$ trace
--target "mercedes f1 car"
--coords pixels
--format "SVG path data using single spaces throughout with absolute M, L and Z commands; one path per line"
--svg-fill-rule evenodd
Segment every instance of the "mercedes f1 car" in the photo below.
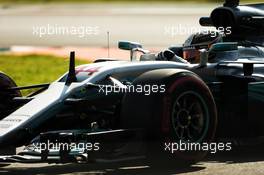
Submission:
M 224 5 L 213 10 L 210 16 L 199 19 L 202 26 L 231 27 L 232 33 L 223 37 L 223 41 L 214 44 L 208 49 L 200 49 L 199 63 L 191 63 L 181 58 L 182 47 L 173 46 L 157 55 L 150 53 L 139 44 L 134 42 L 120 41 L 119 48 L 131 51 L 131 61 L 119 61 L 115 59 L 98 59 L 94 63 L 75 67 L 74 60 L 74 52 L 71 52 L 70 58 L 69 71 L 50 84 L 43 84 L 24 87 L 17 87 L 14 81 L 4 73 L 0 73 L 0 153 L 1 151 L 0 162 L 60 162 L 117 161 L 137 158 L 152 157 L 181 160 L 192 161 L 199 160 L 205 156 L 208 151 L 200 150 L 176 150 L 176 143 L 212 143 L 219 138 L 229 138 L 252 137 L 264 135 L 263 125 L 264 121 L 262 109 L 264 105 L 264 52 L 263 48 L 264 38 L 264 4 L 239 5 L 237 1 L 226 1 Z M 25 97 L 20 96 L 22 89 L 38 88 L 35 92 Z M 15 154 L 15 148 L 26 145 L 24 150 Z M 138 51 L 142 53 L 138 61 L 135 55 Z

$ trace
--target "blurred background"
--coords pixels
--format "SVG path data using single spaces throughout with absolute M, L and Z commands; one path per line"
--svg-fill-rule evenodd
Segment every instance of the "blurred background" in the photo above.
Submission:
M 53 47 L 44 52 L 56 53 L 59 49 L 66 50 L 79 47 L 81 57 L 86 57 L 83 52 L 88 48 L 93 48 L 93 54 L 90 52 L 85 54 L 91 58 L 108 56 L 107 52 L 101 49 L 108 47 L 108 42 L 111 49 L 116 49 L 118 40 L 128 40 L 140 42 L 147 48 L 151 50 L 157 50 L 168 47 L 169 45 L 182 43 L 189 35 L 202 29 L 199 25 L 199 18 L 202 16 L 208 16 L 212 9 L 223 4 L 223 0 L 194 0 L 190 1 L 182 0 L 157 0 L 153 1 L 147 0 L 82 0 L 0 0 L 0 47 L 4 50 L 12 47 L 11 50 L 19 52 L 33 51 L 39 52 L 47 47 Z M 110 56 L 115 57 L 127 55 L 117 54 L 114 50 Z M 251 3 L 260 1 L 249 0 Z M 249 1 L 242 1 L 243 4 Z
M 216 7 L 223 5 L 223 0 L 156 0 L 154 1 L 146 0 L 55 0 L 0 0 L 0 70 L 12 76 L 19 85 L 25 85 L 50 82 L 56 79 L 67 70 L 69 52 L 73 50 L 76 52 L 76 56 L 80 61 L 76 64 L 81 64 L 90 62 L 96 59 L 108 56 L 124 60 L 129 60 L 129 52 L 118 49 L 117 46 L 119 40 L 127 40 L 139 42 L 147 49 L 156 52 L 163 50 L 171 45 L 182 44 L 190 34 L 204 30 L 199 24 L 199 18 L 202 16 L 209 16 L 211 11 Z M 246 3 L 256 3 L 262 1 L 256 0 L 245 1 L 241 0 L 241 4 Z

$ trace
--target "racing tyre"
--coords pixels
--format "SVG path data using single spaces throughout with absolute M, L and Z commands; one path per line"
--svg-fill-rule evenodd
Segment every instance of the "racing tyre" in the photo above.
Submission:
M 8 76 L 5 74 L 1 72 L 0 73 L 0 120 L 7 116 L 9 114 L 13 112 L 16 108 L 16 106 L 12 103 L 12 99 L 15 97 L 21 97 L 21 92 L 18 90 L 6 90 L 6 89 L 14 87 L 17 87 L 16 83 Z
M 200 146 L 204 143 L 209 145 L 214 139 L 217 123 L 217 117 L 216 106 L 212 94 L 207 86 L 198 76 L 191 72 L 185 70 L 167 69 L 160 69 L 147 72 L 138 77 L 132 84 L 137 87 L 139 85 L 143 87 L 147 85 L 150 90 L 154 85 L 156 91 L 157 87 L 165 87 L 165 93 L 163 89 L 157 93 L 147 93 L 130 92 L 125 94 L 122 104 L 121 117 L 121 122 L 124 128 L 144 128 L 146 132 L 147 146 L 147 156 L 153 161 L 161 162 L 163 160 L 181 160 L 178 162 L 193 163 L 202 159 L 207 154 L 208 150 L 201 150 Z M 190 147 L 190 144 L 196 145 L 197 147 Z

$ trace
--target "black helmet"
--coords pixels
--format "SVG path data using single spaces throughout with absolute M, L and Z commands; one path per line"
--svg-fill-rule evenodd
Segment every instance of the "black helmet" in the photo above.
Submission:
M 215 31 L 202 31 L 204 32 L 200 32 L 193 34 L 187 38 L 183 45 L 183 58 L 191 62 L 199 62 L 200 54 L 199 50 L 202 49 L 209 49 L 213 43 L 222 42 L 222 36 L 219 32 Z

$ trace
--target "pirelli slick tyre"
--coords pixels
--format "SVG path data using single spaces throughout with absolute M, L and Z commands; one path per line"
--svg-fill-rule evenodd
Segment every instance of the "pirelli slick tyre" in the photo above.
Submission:
M 134 85 L 154 85 L 160 87 L 165 87 L 165 92 L 152 93 L 148 95 L 136 92 L 132 93 L 128 93 L 124 96 L 121 114 L 122 117 L 121 122 L 124 128 L 143 128 L 146 132 L 146 138 L 148 141 L 147 155 L 153 160 L 160 160 L 164 158 L 168 160 L 172 158 L 175 160 L 185 160 L 185 162 L 195 162 L 201 159 L 206 155 L 208 150 L 193 149 L 189 150 L 186 146 L 184 150 L 179 149 L 180 144 L 187 144 L 193 143 L 197 144 L 210 143 L 213 141 L 215 135 L 217 123 L 217 117 L 216 106 L 212 94 L 207 86 L 198 76 L 191 72 L 185 70 L 167 69 L 160 69 L 147 72 L 138 77 L 134 82 Z
M 15 97 L 21 97 L 21 92 L 18 90 L 6 90 L 13 87 L 17 87 L 16 83 L 8 76 L 5 74 L 1 72 L 0 73 L 0 120 L 15 110 L 16 108 L 12 102 L 12 99 Z

